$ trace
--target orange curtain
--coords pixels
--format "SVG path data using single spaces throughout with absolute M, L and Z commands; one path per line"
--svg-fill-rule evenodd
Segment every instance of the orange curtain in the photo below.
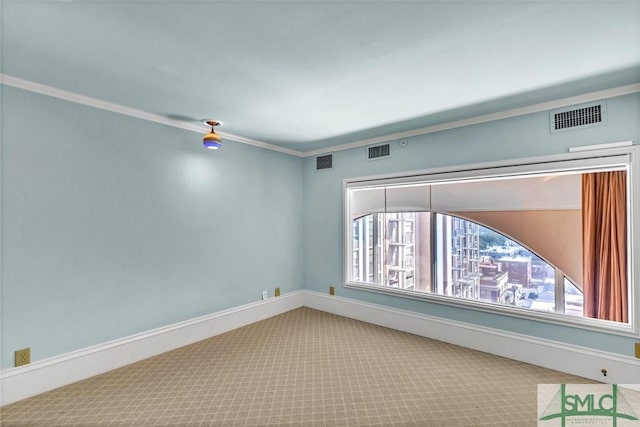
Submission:
M 586 317 L 596 318 L 620 322 L 628 322 L 627 262 L 626 249 L 626 172 L 621 171 L 582 174 L 582 200 L 584 311 Z

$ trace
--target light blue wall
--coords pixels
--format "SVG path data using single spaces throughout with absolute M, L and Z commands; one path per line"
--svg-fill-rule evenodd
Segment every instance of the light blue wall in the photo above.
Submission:
M 410 138 L 404 149 L 395 142 L 391 142 L 391 157 L 383 160 L 367 161 L 367 147 L 335 152 L 332 171 L 315 171 L 315 157 L 305 158 L 304 172 L 305 288 L 326 293 L 329 285 L 336 285 L 336 294 L 350 298 L 481 325 L 628 355 L 634 355 L 634 339 L 548 324 L 379 294 L 343 288 L 343 225 L 342 184 L 344 178 L 359 177 L 448 166 L 562 153 L 566 153 L 569 147 L 618 141 L 633 140 L 636 144 L 640 138 L 640 95 L 634 94 L 607 100 L 608 124 L 604 126 L 553 134 L 549 132 L 549 112 L 538 113 Z
M 2 369 L 13 366 L 13 350 L 30 346 L 35 361 L 260 299 L 261 289 L 279 286 L 285 293 L 302 287 L 326 293 L 328 285 L 337 285 L 337 295 L 624 354 L 633 355 L 633 339 L 342 288 L 342 182 L 343 178 L 565 152 L 571 146 L 640 139 L 640 95 L 631 95 L 608 100 L 608 125 L 551 135 L 546 112 L 411 138 L 406 149 L 392 143 L 392 158 L 367 162 L 365 147 L 334 153 L 334 170 L 316 173 L 314 156 L 306 160 L 229 141 L 219 153 L 202 149 L 197 134 L 77 105 L 0 85 L 2 93 L 2 196 L 1 347 Z
M 203 149 L 198 134 L 107 112 L 0 85 L 2 92 L 2 220 L 1 353 L 2 369 L 13 366 L 13 350 L 31 346 L 34 361 L 258 300 L 262 289 L 290 291 L 303 287 L 302 159 L 229 141 L 217 152 Z

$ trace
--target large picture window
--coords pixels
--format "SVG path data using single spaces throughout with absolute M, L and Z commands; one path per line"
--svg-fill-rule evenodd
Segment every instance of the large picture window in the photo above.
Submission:
M 631 158 L 637 149 L 632 147 L 595 156 L 583 153 L 518 164 L 422 172 L 406 176 L 345 180 L 345 286 L 515 315 L 635 332 L 634 287 L 634 235 L 637 231 L 636 192 L 637 173 Z

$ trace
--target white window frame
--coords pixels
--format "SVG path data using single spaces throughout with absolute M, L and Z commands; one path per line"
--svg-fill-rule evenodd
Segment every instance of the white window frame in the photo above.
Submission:
M 394 174 L 343 179 L 344 253 L 344 287 L 354 289 L 391 295 L 486 312 L 609 333 L 618 335 L 636 337 L 640 336 L 639 326 L 640 298 L 640 145 L 630 145 L 625 147 L 573 152 L 547 156 L 455 166 Z M 627 170 L 627 226 L 628 258 L 627 269 L 629 312 L 629 323 L 624 323 L 544 312 L 428 293 L 388 287 L 383 285 L 354 282 L 350 280 L 352 265 L 351 261 L 352 229 L 350 202 L 350 190 L 371 187 L 382 187 L 397 184 L 429 184 L 456 181 L 483 179 L 502 179 L 506 176 L 531 175 L 562 171 L 587 170 L 591 172 L 606 170 L 622 166 Z

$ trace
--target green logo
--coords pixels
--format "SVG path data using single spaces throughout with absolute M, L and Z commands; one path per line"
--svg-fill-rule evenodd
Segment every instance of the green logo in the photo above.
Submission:
M 562 427 L 566 426 L 567 419 L 580 423 L 589 424 L 593 424 L 597 417 L 602 421 L 606 420 L 600 417 L 608 417 L 611 422 L 613 427 L 617 427 L 617 423 L 619 419 L 635 421 L 639 420 L 617 385 L 611 385 L 611 392 L 607 391 L 604 393 L 568 393 L 566 384 L 561 384 L 559 389 L 549 403 L 539 419 L 541 421 L 546 421 L 558 418 L 560 419 Z M 581 417 L 577 420 L 575 417 Z

